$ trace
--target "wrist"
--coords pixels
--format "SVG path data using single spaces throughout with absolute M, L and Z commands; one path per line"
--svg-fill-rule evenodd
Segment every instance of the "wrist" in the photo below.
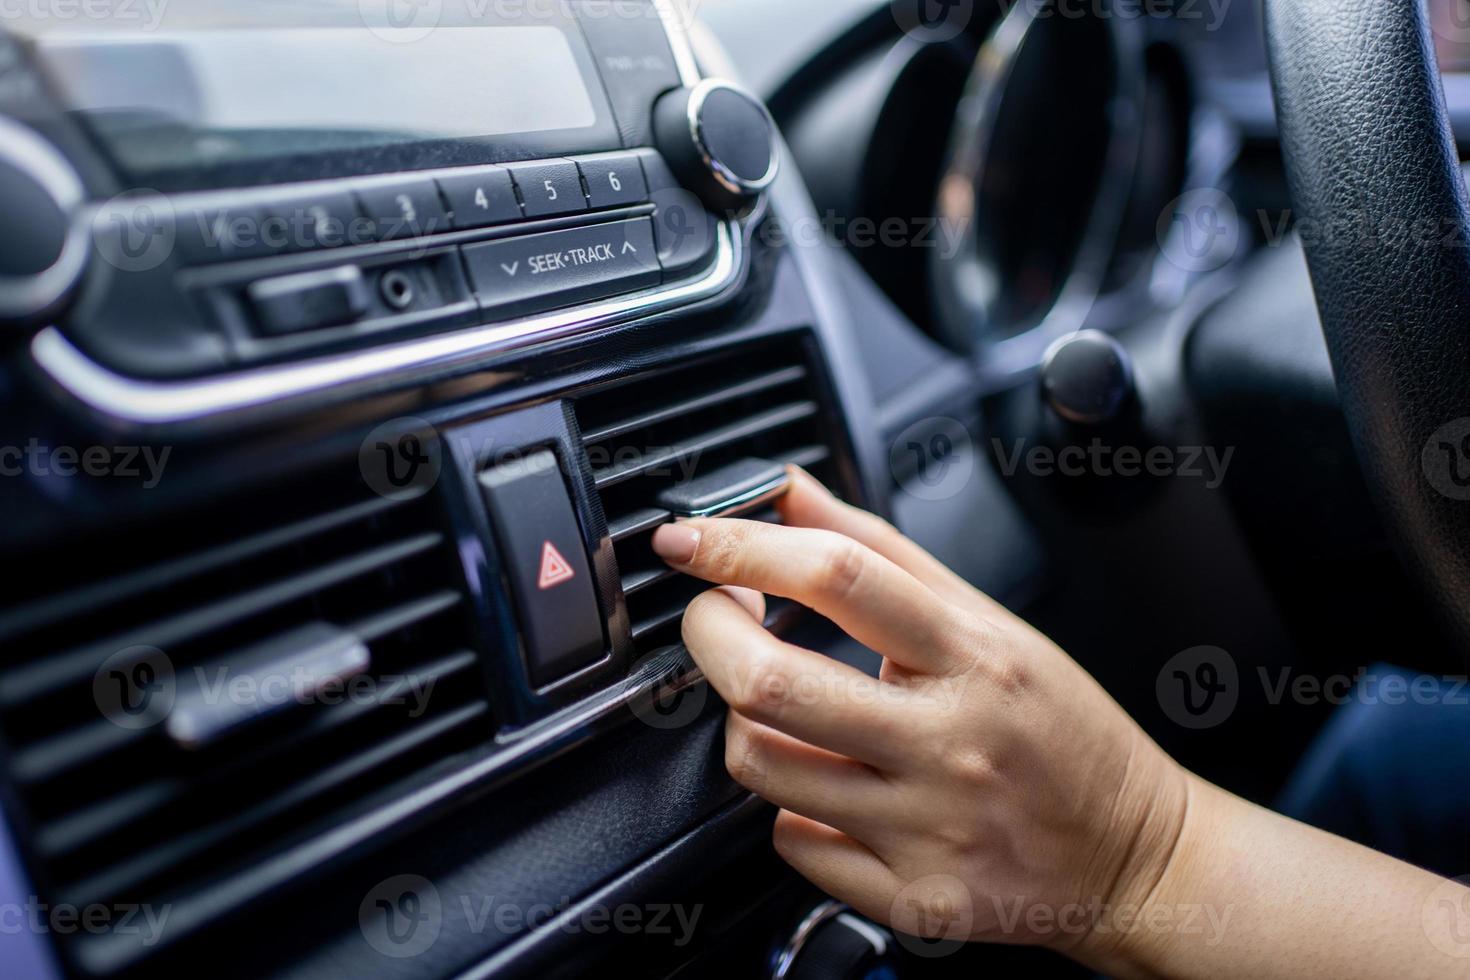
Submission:
M 1160 771 L 1135 792 L 1139 794 L 1131 804 L 1138 816 L 1130 831 L 1124 831 L 1126 854 L 1086 938 L 1071 954 L 1089 966 L 1113 976 L 1158 976 L 1168 958 L 1175 907 L 1200 893 L 1198 856 L 1213 824 L 1221 794 L 1151 745 Z

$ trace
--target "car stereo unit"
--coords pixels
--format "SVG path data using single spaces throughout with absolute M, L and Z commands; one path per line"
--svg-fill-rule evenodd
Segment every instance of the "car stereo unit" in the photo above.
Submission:
M 392 0 L 241 4 L 195 0 L 166 7 L 158 24 L 15 19 L 0 34 L 0 203 L 23 216 L 20 235 L 0 251 L 0 321 L 37 327 L 31 351 L 45 373 L 96 410 L 131 423 L 162 424 L 218 416 L 417 371 L 714 297 L 742 275 L 742 224 L 775 176 L 779 153 L 775 127 L 760 100 L 730 83 L 702 77 L 670 0 L 464 0 L 395 6 Z

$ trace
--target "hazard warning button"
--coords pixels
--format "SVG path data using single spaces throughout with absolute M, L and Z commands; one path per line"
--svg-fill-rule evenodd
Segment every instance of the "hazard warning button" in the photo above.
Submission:
M 575 572 L 549 540 L 544 543 L 542 554 L 537 588 L 544 590 L 552 588 L 575 577 Z
M 604 654 L 604 632 L 586 552 L 556 455 L 544 449 L 480 473 L 479 480 L 500 552 L 500 564 L 514 594 L 526 663 L 533 688 L 544 687 L 599 660 Z

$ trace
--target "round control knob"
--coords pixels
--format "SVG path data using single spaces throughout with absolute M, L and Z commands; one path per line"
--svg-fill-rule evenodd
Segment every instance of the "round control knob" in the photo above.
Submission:
M 662 97 L 654 109 L 654 129 L 659 149 L 681 182 L 714 211 L 738 210 L 753 202 L 775 179 L 779 164 L 779 150 L 776 126 L 767 108 L 757 97 L 727 81 L 710 78 L 691 88 L 679 89 Z
M 0 117 L 0 210 L 4 215 L 5 234 L 0 235 L 0 323 L 34 322 L 58 310 L 74 289 L 86 264 L 88 252 L 85 233 L 76 219 L 85 196 L 80 178 L 67 160 L 50 144 L 32 130 L 8 118 Z
M 804 920 L 776 962 L 772 980 L 865 980 L 899 975 L 895 944 L 892 934 L 837 902 L 826 902 L 814 909 Z
M 1069 422 L 1091 426 L 1101 425 L 1116 418 L 1135 393 L 1131 361 L 1125 349 L 1110 335 L 1094 330 L 1083 330 L 1059 339 L 1046 351 L 1040 371 L 1042 391 L 1047 402 L 1056 413 Z

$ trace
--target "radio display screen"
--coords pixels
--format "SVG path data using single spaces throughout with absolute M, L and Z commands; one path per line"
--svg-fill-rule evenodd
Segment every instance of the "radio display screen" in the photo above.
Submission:
M 583 38 L 575 27 L 541 24 L 438 26 L 429 31 L 383 26 L 197 29 L 131 34 L 50 31 L 34 38 L 39 65 L 65 106 L 85 123 L 126 178 L 166 189 L 199 184 L 251 183 L 466 163 L 496 162 L 521 156 L 618 147 L 617 131 Z

